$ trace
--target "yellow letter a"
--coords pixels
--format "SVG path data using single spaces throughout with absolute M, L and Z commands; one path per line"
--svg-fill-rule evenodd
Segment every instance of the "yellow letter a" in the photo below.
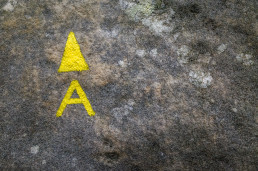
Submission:
M 80 85 L 78 81 L 76 80 L 75 80 L 71 82 L 70 87 L 69 87 L 65 96 L 56 114 L 57 117 L 60 117 L 62 114 L 64 110 L 68 104 L 77 104 L 82 103 L 90 116 L 96 115 L 92 108 L 89 101 L 86 96 L 86 95 Z M 75 98 L 71 99 L 72 93 L 73 95 L 74 90 L 76 90 L 78 95 L 79 95 L 79 98 Z

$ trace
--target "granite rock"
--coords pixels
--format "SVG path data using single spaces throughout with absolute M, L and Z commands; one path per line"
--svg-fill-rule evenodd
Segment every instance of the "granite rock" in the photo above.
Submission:
M 0 120 L 0 170 L 7 169 L 31 168 L 35 170 L 257 170 L 257 71 L 257 35 L 258 26 L 256 18 L 257 2 L 249 0 L 114 0 L 0 0 L 0 33 L 1 37 L 0 52 L 1 79 Z M 73 30 L 89 67 L 89 71 L 58 73 L 67 37 Z M 97 115 L 90 117 L 82 105 L 68 105 L 61 117 L 56 118 L 56 112 L 72 80 L 78 80 Z

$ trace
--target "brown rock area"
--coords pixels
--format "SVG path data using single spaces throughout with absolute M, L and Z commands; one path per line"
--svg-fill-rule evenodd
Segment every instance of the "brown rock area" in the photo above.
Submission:
M 0 63 L 1 69 L 0 90 L 0 170 L 20 169 L 43 170 L 162 170 L 258 170 L 257 131 L 257 89 L 258 85 L 257 48 L 257 2 L 252 0 L 100 0 L 0 0 Z M 67 37 L 72 30 L 74 32 L 82 53 L 89 66 L 89 70 L 80 72 L 58 73 Z M 86 94 L 96 114 L 90 118 L 82 104 L 68 105 L 60 118 L 55 117 L 57 110 L 72 80 L 78 80 Z

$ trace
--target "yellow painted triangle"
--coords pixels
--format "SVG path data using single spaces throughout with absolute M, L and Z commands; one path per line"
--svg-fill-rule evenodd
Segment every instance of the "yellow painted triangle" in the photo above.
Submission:
M 60 66 L 58 70 L 58 72 L 62 72 L 79 71 L 87 70 L 89 69 L 88 65 L 85 60 L 80 50 L 80 47 L 75 37 L 75 34 L 72 32 L 70 32 L 67 40 L 65 48 Z

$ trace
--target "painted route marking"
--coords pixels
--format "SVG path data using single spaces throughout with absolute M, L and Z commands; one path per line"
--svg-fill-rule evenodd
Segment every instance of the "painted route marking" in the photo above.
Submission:
M 80 50 L 80 47 L 77 41 L 73 32 L 70 32 L 69 36 L 68 37 L 64 52 L 62 59 L 61 64 L 58 70 L 58 72 L 62 72 L 79 71 L 87 70 L 89 69 L 88 65 L 85 60 Z
M 80 85 L 78 81 L 76 80 L 75 80 L 71 82 L 70 87 L 69 87 L 65 96 L 57 112 L 56 116 L 59 117 L 61 116 L 64 110 L 68 104 L 78 104 L 82 103 L 90 116 L 96 115 L 92 108 L 88 99 L 87 98 L 87 97 Z M 72 95 L 75 90 L 76 90 L 78 95 L 79 95 L 79 98 L 71 98 Z
M 88 70 L 89 68 L 80 50 L 80 47 L 77 41 L 73 32 L 70 32 L 65 48 L 63 56 L 58 72 L 64 72 L 79 71 Z M 65 109 L 68 104 L 83 104 L 86 110 L 90 116 L 96 115 L 92 108 L 90 103 L 85 93 L 77 80 L 73 80 L 70 85 L 65 96 L 62 101 L 60 106 L 56 114 L 57 117 L 63 116 L 62 115 Z M 79 98 L 71 98 L 72 94 L 76 89 L 77 95 L 78 93 Z

